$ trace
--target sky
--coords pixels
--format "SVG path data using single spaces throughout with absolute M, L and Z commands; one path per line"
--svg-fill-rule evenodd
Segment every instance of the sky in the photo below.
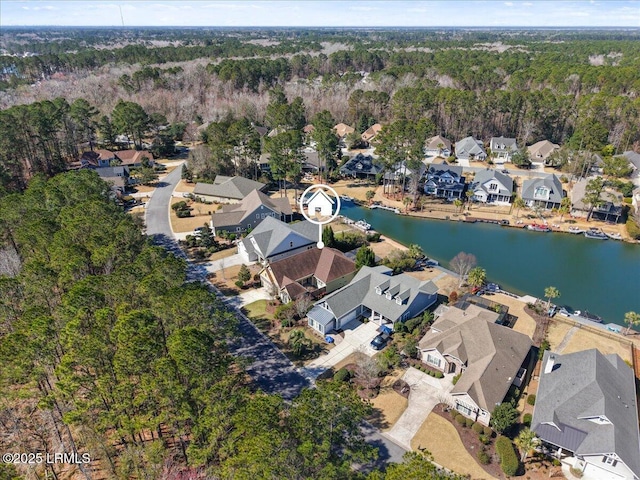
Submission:
M 103 0 L 0 0 L 0 26 L 35 25 L 80 26 L 122 26 L 162 26 L 335 26 L 383 27 L 388 26 L 427 27 L 458 26 L 487 27 L 513 26 L 524 27 L 640 27 L 640 0 L 442 0 L 438 1 L 320 0 L 235 0 L 119 0 L 115 1 Z

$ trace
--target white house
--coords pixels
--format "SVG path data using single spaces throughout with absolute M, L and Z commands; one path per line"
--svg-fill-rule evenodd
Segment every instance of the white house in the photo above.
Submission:
M 532 421 L 531 428 L 542 441 L 545 449 L 564 463 L 581 472 L 583 478 L 602 480 L 637 480 L 640 476 L 640 447 L 636 391 L 634 373 L 617 354 L 604 355 L 595 349 L 562 355 L 546 351 L 542 361 L 542 369 Z
M 333 215 L 333 210 L 336 200 L 332 199 L 325 191 L 320 188 L 318 188 L 306 202 L 307 206 L 307 215 L 312 218 L 316 216 L 329 217 Z
M 492 169 L 488 169 L 477 172 L 469 187 L 473 194 L 472 200 L 488 204 L 509 205 L 511 201 L 513 192 L 513 179 L 507 175 Z
M 238 244 L 238 252 L 245 263 L 259 262 L 265 265 L 269 262 L 279 260 L 315 247 L 319 239 L 318 226 L 308 221 L 299 222 L 292 224 L 287 224 L 268 215 L 251 233 Z
M 515 138 L 509 138 L 501 136 L 502 137 L 491 137 L 490 144 L 491 153 L 494 163 L 500 164 L 511 161 L 512 154 L 518 151 L 518 149 Z

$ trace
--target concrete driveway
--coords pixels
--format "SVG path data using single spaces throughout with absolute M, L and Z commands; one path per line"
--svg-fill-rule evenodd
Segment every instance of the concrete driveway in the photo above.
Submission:
M 363 323 L 356 321 L 345 326 L 343 330 L 345 334 L 343 339 L 325 355 L 321 356 L 310 363 L 302 369 L 305 376 L 310 379 L 315 379 L 322 373 L 331 368 L 349 356 L 357 351 L 361 351 L 369 356 L 373 356 L 377 351 L 370 347 L 370 343 L 377 334 L 379 325 L 373 322 Z
M 217 260 L 205 263 L 204 265 L 208 273 L 213 273 L 232 266 L 239 265 L 245 262 L 240 254 L 235 254 L 230 256 Z
M 436 379 L 410 366 L 403 376 L 403 380 L 411 386 L 407 408 L 390 430 L 383 434 L 388 437 L 394 442 L 409 450 L 411 449 L 411 441 L 423 423 L 436 405 L 441 402 L 442 395 L 450 392 L 453 387 L 451 380 L 453 376 L 449 375 L 442 379 Z

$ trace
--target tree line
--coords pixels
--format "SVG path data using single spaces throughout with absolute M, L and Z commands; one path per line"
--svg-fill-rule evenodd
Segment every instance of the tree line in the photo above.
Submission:
M 280 397 L 255 391 L 243 369 L 243 362 L 230 354 L 228 344 L 236 335 L 236 319 L 204 284 L 186 282 L 186 262 L 151 244 L 141 233 L 140 225 L 109 200 L 108 187 L 94 172 L 86 170 L 61 174 L 48 180 L 37 175 L 25 191 L 0 198 L 0 256 L 14 251 L 18 259 L 18 269 L 0 272 L 0 448 L 4 451 L 57 451 L 89 453 L 93 462 L 77 466 L 77 475 L 87 479 L 95 468 L 112 478 L 156 478 L 170 474 L 190 475 L 194 478 L 259 478 L 394 479 L 402 472 L 425 472 L 425 478 L 457 478 L 437 472 L 436 468 L 423 456 L 410 455 L 407 464 L 391 466 L 386 473 L 373 469 L 369 475 L 352 470 L 352 464 L 369 465 L 376 457 L 376 449 L 365 443 L 359 425 L 371 409 L 348 384 L 335 381 L 320 382 L 287 405 Z M 40 465 L 54 478 L 62 472 L 59 464 Z

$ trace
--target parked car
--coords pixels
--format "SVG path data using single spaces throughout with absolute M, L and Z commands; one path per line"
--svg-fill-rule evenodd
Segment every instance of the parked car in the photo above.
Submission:
M 370 346 L 376 350 L 380 350 L 383 349 L 386 345 L 388 341 L 389 337 L 389 333 L 383 332 L 375 337 L 371 342 Z

